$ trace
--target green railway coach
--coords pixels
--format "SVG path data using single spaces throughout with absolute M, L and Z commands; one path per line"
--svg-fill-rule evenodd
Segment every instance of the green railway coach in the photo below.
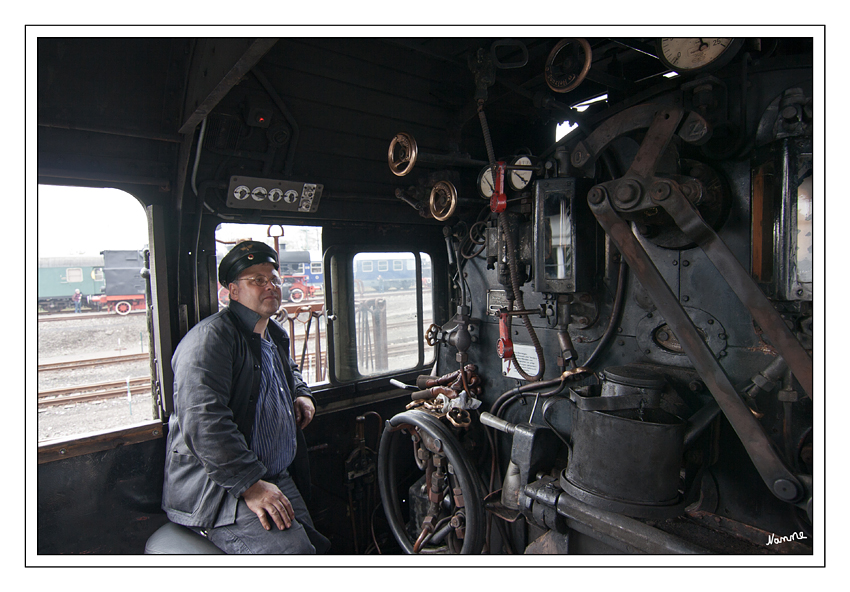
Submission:
M 77 288 L 83 296 L 83 306 L 88 305 L 90 297 L 101 294 L 105 285 L 103 273 L 103 256 L 88 256 L 86 257 L 57 257 L 39 258 L 38 267 L 38 299 L 39 309 L 49 312 L 57 312 L 66 308 L 73 308 L 72 296 Z

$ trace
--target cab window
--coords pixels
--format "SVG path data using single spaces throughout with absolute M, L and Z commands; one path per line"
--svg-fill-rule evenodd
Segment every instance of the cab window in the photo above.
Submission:
M 361 252 L 355 255 L 353 265 L 355 289 L 353 299 L 355 315 L 356 372 L 363 377 L 402 371 L 433 362 L 435 351 L 424 344 L 422 336 L 433 321 L 433 310 L 431 292 L 430 258 L 427 253 L 400 252 L 392 253 Z
M 55 442 L 78 439 L 91 434 L 122 429 L 159 418 L 153 395 L 145 281 L 142 275 L 148 240 L 148 223 L 144 207 L 132 196 L 120 190 L 39 185 L 38 235 L 39 249 L 38 288 L 38 439 L 40 448 Z M 94 223 L 91 217 L 99 212 L 109 212 L 108 216 Z M 73 300 L 76 290 L 80 291 L 79 304 Z M 85 227 L 87 232 L 74 231 Z

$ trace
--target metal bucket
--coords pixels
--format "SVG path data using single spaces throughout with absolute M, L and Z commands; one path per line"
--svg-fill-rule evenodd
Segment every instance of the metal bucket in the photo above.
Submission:
M 561 486 L 570 495 L 593 506 L 638 517 L 664 517 L 678 515 L 683 509 L 682 497 L 679 492 L 681 463 L 683 454 L 686 422 L 679 418 L 656 407 L 644 407 L 603 411 L 586 409 L 572 402 L 572 448 L 568 465 L 561 475 Z M 617 387 L 625 396 L 630 394 L 622 391 L 622 383 Z M 611 391 L 603 384 L 603 393 Z

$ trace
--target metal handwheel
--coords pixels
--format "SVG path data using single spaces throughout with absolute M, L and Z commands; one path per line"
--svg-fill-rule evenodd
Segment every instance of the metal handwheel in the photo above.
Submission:
M 431 192 L 429 202 L 430 211 L 433 217 L 439 221 L 445 221 L 454 214 L 457 205 L 458 197 L 456 188 L 450 181 L 440 181 L 436 183 Z
M 413 136 L 404 132 L 397 134 L 391 141 L 388 152 L 388 161 L 391 171 L 397 176 L 405 176 L 412 170 L 416 162 L 418 151 L 417 144 Z
M 431 324 L 427 330 L 425 335 L 426 343 L 430 346 L 434 346 L 439 342 L 438 337 L 441 327 L 435 324 Z
M 590 68 L 592 59 L 592 53 L 590 45 L 585 39 L 577 38 L 568 38 L 560 41 L 552 50 L 547 59 L 544 70 L 544 78 L 550 89 L 559 93 L 564 93 L 574 90 L 583 82 Z M 563 49 L 572 45 L 572 54 L 566 57 L 562 56 L 560 61 L 555 63 Z M 579 48 L 584 54 L 583 61 L 579 54 Z
M 479 554 L 485 542 L 486 518 L 483 506 L 483 483 L 451 428 L 429 412 L 415 409 L 398 414 L 388 421 L 381 439 L 378 457 L 378 484 L 386 516 L 394 536 L 406 553 L 448 553 Z M 428 510 L 421 524 L 412 524 L 412 530 L 419 534 L 412 537 L 403 521 L 397 482 L 394 468 L 396 455 L 402 449 L 402 431 L 407 431 L 413 441 L 415 458 L 418 466 L 425 471 L 424 488 L 428 496 Z

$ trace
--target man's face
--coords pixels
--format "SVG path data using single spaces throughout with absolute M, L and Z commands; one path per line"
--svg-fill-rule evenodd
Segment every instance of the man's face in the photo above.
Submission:
M 277 312 L 281 303 L 281 288 L 271 283 L 273 279 L 280 283 L 280 275 L 271 263 L 262 263 L 250 267 L 244 270 L 235 281 L 229 284 L 230 299 L 236 301 L 267 319 Z M 264 278 L 268 283 L 261 289 L 252 278 Z

